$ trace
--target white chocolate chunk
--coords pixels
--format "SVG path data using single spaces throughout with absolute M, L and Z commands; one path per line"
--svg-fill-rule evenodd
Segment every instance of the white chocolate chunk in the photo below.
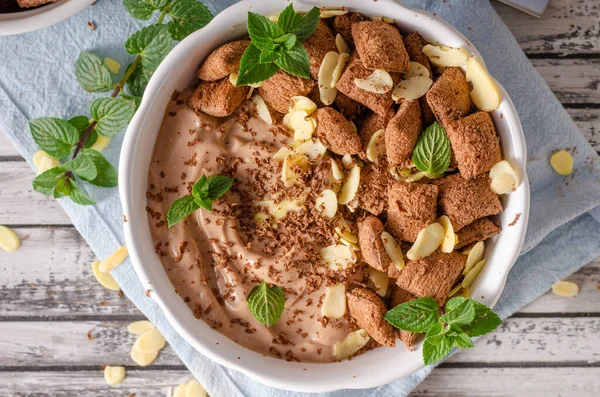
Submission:
M 207 393 L 203 386 L 196 380 L 191 380 L 193 381 L 188 382 L 186 390 L 186 397 L 207 397 Z
M 567 281 L 558 281 L 552 285 L 552 289 L 553 293 L 559 296 L 566 297 L 573 297 L 577 296 L 579 292 L 579 288 L 577 284 L 573 282 Z
M 126 246 L 121 246 L 112 254 L 107 258 L 100 263 L 99 268 L 100 272 L 106 273 L 118 266 L 126 259 L 128 255 L 128 251 Z
M 121 366 L 110 366 L 106 365 L 104 369 L 104 378 L 107 384 L 111 386 L 117 385 L 123 381 L 125 377 L 125 368 Z
M 341 34 L 338 33 L 335 38 L 335 41 L 337 49 L 339 54 L 345 53 L 347 54 L 351 54 L 351 50 L 341 35 Z
M 334 344 L 333 348 L 334 356 L 339 360 L 345 359 L 349 357 L 358 351 L 368 343 L 370 339 L 370 337 L 366 331 L 361 329 L 349 333 L 345 338 L 338 342 Z
M 348 61 L 350 57 L 349 53 L 345 53 L 340 53 L 337 58 L 336 65 L 333 71 L 331 83 L 332 87 L 335 87 L 341 76 Z
M 348 9 L 344 7 L 322 7 L 320 10 L 320 18 L 328 18 L 341 15 L 344 15 L 348 13 Z
M 487 112 L 491 112 L 495 110 L 499 107 L 501 99 L 497 84 L 480 62 L 474 58 L 470 58 L 466 67 L 466 80 L 472 84 L 472 90 L 470 94 L 474 104 L 481 110 Z
M 307 97 L 303 96 L 293 96 L 291 99 L 292 105 L 289 111 L 299 111 L 304 110 L 309 116 L 317 109 L 317 105 L 313 101 Z
M 497 194 L 501 195 L 506 194 L 514 190 L 516 186 L 516 182 L 513 176 L 508 174 L 502 174 L 492 179 L 490 186 L 491 190 Z
M 100 152 L 106 148 L 109 145 L 111 138 L 106 137 L 102 136 L 98 136 L 96 141 L 95 142 L 90 148 L 91 149 Z
M 326 288 L 326 292 L 321 309 L 322 315 L 334 319 L 338 319 L 343 317 L 346 312 L 346 289 L 344 284 L 339 283 L 332 286 Z
M 110 290 L 115 291 L 121 290 L 119 285 L 109 273 L 99 271 L 100 261 L 94 261 L 92 264 L 92 271 L 94 276 L 100 285 Z
M 360 183 L 360 176 L 361 168 L 356 164 L 350 171 L 348 177 L 342 187 L 340 194 L 338 198 L 338 203 L 343 205 L 348 203 L 353 200 L 358 190 Z
M 153 363 L 156 359 L 158 355 L 159 351 L 155 351 L 148 353 L 143 353 L 135 349 L 135 344 L 131 351 L 130 357 L 136 364 L 143 367 L 148 366 Z
M 443 67 L 460 66 L 466 65 L 469 59 L 469 52 L 463 48 L 456 48 L 444 46 L 436 46 L 428 44 L 423 47 L 422 52 L 429 57 L 430 60 L 434 65 Z
M 444 230 L 444 238 L 440 247 L 440 251 L 446 253 L 450 253 L 454 250 L 454 246 L 456 242 L 456 236 L 449 218 L 445 214 L 439 218 L 438 222 L 443 226 Z
M 290 150 L 286 147 L 282 147 L 273 155 L 273 159 L 283 162 L 284 160 L 292 154 L 292 151 Z
M 59 159 L 53 157 L 48 154 L 45 151 L 41 150 L 35 153 L 33 157 L 33 161 L 34 165 L 38 168 L 38 175 L 50 169 L 60 166 L 60 162 Z
M 156 351 L 160 351 L 166 344 L 166 340 L 158 330 L 159 329 L 154 328 L 141 334 L 136 341 L 133 348 L 138 351 L 142 353 L 151 353 Z
M 414 77 L 422 76 L 423 77 L 431 77 L 431 75 L 428 69 L 423 65 L 417 62 L 410 62 L 410 67 L 409 71 L 405 73 L 404 78 L 405 80 Z
M 396 240 L 392 235 L 385 231 L 381 235 L 382 242 L 385 250 L 393 264 L 395 265 L 398 270 L 402 270 L 405 265 L 404 257 L 399 244 Z
M 318 76 L 318 84 L 321 101 L 326 105 L 331 105 L 337 94 L 337 90 L 333 82 L 333 76 L 338 60 L 338 53 L 334 51 L 330 51 L 324 57 L 319 69 Z
M 140 335 L 146 332 L 156 328 L 150 321 L 146 320 L 141 320 L 129 324 L 127 328 L 127 331 L 132 334 L 136 335 Z
M 464 288 L 468 288 L 475 280 L 485 265 L 487 261 L 486 259 L 483 259 L 474 266 L 473 267 L 465 276 L 462 282 L 462 287 Z
M 393 86 L 393 79 L 387 71 L 380 69 L 375 69 L 370 75 L 363 79 L 357 78 L 354 79 L 354 84 L 359 88 L 366 91 L 374 93 L 381 94 L 385 93 L 391 90 Z
M 324 155 L 326 153 L 327 149 L 322 143 L 319 139 L 312 141 L 313 140 L 306 141 L 300 145 L 295 149 L 294 148 L 294 153 L 306 155 L 310 160 L 312 160 Z
M 371 137 L 367 146 L 366 152 L 366 156 L 368 160 L 372 162 L 376 162 L 380 157 L 386 154 L 385 138 L 385 134 L 383 128 L 374 133 Z
M 401 81 L 395 88 L 392 94 L 392 98 L 394 101 L 405 100 L 412 100 L 417 99 L 425 95 L 430 88 L 433 83 L 432 79 L 428 77 L 422 76 L 415 76 L 408 79 Z
M 432 223 L 419 232 L 413 245 L 407 253 L 408 260 L 416 260 L 422 257 L 430 256 L 441 244 L 444 238 L 445 232 L 443 226 L 438 223 Z
M 475 244 L 468 253 L 467 260 L 465 264 L 465 268 L 462 274 L 465 275 L 479 262 L 482 260 L 485 250 L 485 246 L 484 242 L 480 241 Z
M 7 252 L 15 252 L 20 248 L 21 242 L 17 234 L 11 229 L 5 226 L 0 225 L 0 248 Z
M 565 176 L 571 174 L 573 167 L 573 159 L 570 153 L 564 150 L 562 150 L 553 154 L 550 160 L 551 165 L 554 170 L 559 174 Z
M 330 219 L 334 217 L 336 213 L 338 208 L 338 204 L 337 197 L 335 192 L 329 189 L 323 191 L 319 197 L 315 201 L 315 207 L 318 212 L 322 215 Z
M 320 252 L 321 260 L 327 265 L 330 270 L 343 270 L 348 268 L 356 263 L 357 259 L 356 255 L 353 249 L 343 244 L 337 244 L 339 245 L 334 245 L 323 248 Z
M 302 172 L 306 172 L 308 168 L 308 159 L 305 155 L 301 154 L 296 154 L 294 153 L 285 159 L 283 163 L 282 170 L 282 180 L 286 187 L 291 187 L 296 183 Z
M 388 289 L 389 281 L 389 277 L 387 273 L 379 271 L 371 267 L 370 266 L 367 270 L 369 281 L 368 286 L 374 289 L 375 293 L 382 297 L 386 296 Z
M 272 126 L 273 122 L 273 121 L 270 113 L 268 107 L 261 96 L 259 95 L 255 95 L 252 99 L 252 101 L 256 106 L 258 116 L 266 123 Z
M 489 178 L 492 179 L 498 176 L 503 174 L 507 174 L 512 175 L 514 179 L 517 187 L 520 183 L 520 180 L 518 172 L 515 169 L 507 160 L 502 160 L 494 165 L 489 172 Z
M 107 57 L 105 57 L 103 61 L 104 64 L 109 70 L 112 74 L 118 74 L 121 66 L 119 62 L 114 59 Z
M 330 160 L 331 164 L 332 172 L 333 177 L 337 180 L 341 180 L 345 177 L 344 173 L 335 159 L 331 158 Z

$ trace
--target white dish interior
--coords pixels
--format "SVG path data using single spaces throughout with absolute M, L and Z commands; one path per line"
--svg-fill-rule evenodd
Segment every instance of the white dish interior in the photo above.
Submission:
M 290 3 L 286 0 L 247 0 L 236 4 L 221 13 L 205 28 L 189 36 L 172 51 L 152 77 L 140 106 L 127 131 L 121 154 L 119 173 L 119 189 L 124 212 L 128 220 L 124 225 L 126 241 L 135 269 L 144 287 L 153 289 L 152 295 L 176 331 L 201 353 L 220 364 L 242 372 L 262 383 L 280 388 L 304 392 L 323 392 L 353 388 L 369 388 L 386 384 L 412 374 L 423 367 L 420 346 L 410 353 L 400 342 L 393 348 L 378 348 L 348 361 L 326 364 L 294 363 L 261 355 L 242 347 L 208 326 L 204 321 L 196 319 L 181 297 L 176 294 L 155 252 L 145 210 L 148 168 L 165 109 L 174 90 L 183 90 L 196 81 L 196 71 L 203 59 L 216 47 L 246 34 L 247 11 L 268 15 L 278 13 Z M 472 296 L 488 306 L 493 306 L 499 298 L 505 284 L 508 273 L 518 256 L 525 235 L 529 208 L 529 187 L 525 171 L 526 151 L 524 136 L 516 111 L 506 92 L 501 88 L 502 102 L 493 115 L 500 137 L 504 157 L 516 166 L 521 176 L 521 182 L 517 190 L 501 199 L 506 210 L 497 218 L 504 229 L 488 243 L 485 256 L 489 261 L 471 288 Z M 394 19 L 403 32 L 418 31 L 426 40 L 450 46 L 465 48 L 474 55 L 479 56 L 478 52 L 458 31 L 439 19 L 427 13 L 408 9 L 391 0 L 366 1 L 362 0 L 345 0 L 344 6 L 369 16 L 383 15 Z M 340 6 L 335 1 L 294 1 L 295 10 L 305 11 L 314 6 Z M 508 226 L 519 213 L 521 219 L 513 226 Z

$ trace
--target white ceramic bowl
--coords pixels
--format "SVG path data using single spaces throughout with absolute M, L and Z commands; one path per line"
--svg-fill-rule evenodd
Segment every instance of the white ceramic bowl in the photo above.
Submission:
M 56 24 L 81 11 L 93 3 L 96 0 L 64 0 L 58 2 L 46 5 L 36 8 L 19 12 L 0 14 L 0 35 L 12 35 L 24 33 L 41 29 Z
M 247 11 L 268 15 L 278 13 L 289 4 L 287 0 L 247 0 L 236 4 L 217 15 L 209 25 L 186 38 L 166 58 L 152 77 L 139 108 L 127 131 L 120 158 L 119 187 L 124 212 L 129 220 L 124 225 L 127 246 L 136 271 L 145 289 L 151 282 L 152 294 L 175 330 L 200 352 L 220 364 L 242 372 L 261 383 L 280 388 L 305 392 L 324 392 L 342 389 L 367 388 L 383 385 L 409 375 L 423 367 L 420 348 L 410 353 L 400 343 L 394 348 L 379 348 L 347 361 L 325 364 L 292 363 L 261 355 L 238 345 L 193 316 L 191 311 L 175 292 L 154 250 L 154 246 L 145 210 L 148 168 L 166 106 L 174 89 L 183 90 L 196 80 L 196 71 L 203 59 L 216 47 L 246 34 Z M 502 198 L 505 210 L 498 218 L 503 227 L 502 232 L 488 243 L 486 252 L 487 264 L 472 287 L 472 295 L 486 305 L 493 306 L 499 298 L 505 284 L 508 273 L 518 256 L 525 236 L 529 206 L 529 187 L 525 171 L 526 157 L 525 140 L 516 110 L 506 92 L 502 89 L 502 103 L 493 116 L 498 129 L 504 154 L 519 170 L 522 182 L 516 191 Z M 480 55 L 458 31 L 439 19 L 427 13 L 408 9 L 392 0 L 367 1 L 363 0 L 344 0 L 344 5 L 352 10 L 371 16 L 383 15 L 395 19 L 403 31 L 418 31 L 429 41 L 467 49 L 474 55 Z M 295 9 L 305 11 L 312 6 L 338 6 L 339 2 L 328 0 L 294 1 Z M 517 213 L 522 214 L 515 226 L 507 227 Z

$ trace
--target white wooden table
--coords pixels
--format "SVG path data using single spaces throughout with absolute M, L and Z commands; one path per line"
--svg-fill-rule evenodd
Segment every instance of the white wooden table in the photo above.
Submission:
M 24 239 L 21 250 L 13 254 L 0 253 L 0 396 L 129 396 L 165 396 L 167 388 L 189 379 L 189 374 L 171 349 L 165 348 L 152 366 L 143 369 L 133 365 L 128 355 L 134 339 L 124 329 L 129 322 L 144 318 L 128 300 L 104 289 L 95 282 L 90 270 L 94 255 L 56 202 L 32 191 L 31 180 L 35 175 L 4 136 L 0 133 L 0 223 L 11 227 Z M 414 392 L 414 396 L 450 397 L 454 396 L 591 397 L 600 395 L 600 257 L 569 278 L 579 284 L 582 293 L 574 299 L 561 298 L 548 293 L 505 322 L 500 329 L 476 342 L 476 348 L 462 352 L 440 367 Z M 600 151 L 600 0 L 554 0 L 543 19 L 536 19 L 497 3 L 495 7 L 509 26 L 534 64 L 592 144 Z M 104 382 L 101 367 L 106 364 L 128 366 L 126 382 L 110 389 Z

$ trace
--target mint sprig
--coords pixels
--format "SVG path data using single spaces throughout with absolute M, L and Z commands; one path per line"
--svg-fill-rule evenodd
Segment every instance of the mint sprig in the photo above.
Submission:
M 442 315 L 436 301 L 431 297 L 413 299 L 397 306 L 386 313 L 385 319 L 396 328 L 409 332 L 426 333 L 422 351 L 423 359 L 426 365 L 434 364 L 447 356 L 451 351 L 453 347 L 470 348 L 474 346 L 471 338 L 483 335 L 492 331 L 498 327 L 502 321 L 490 308 L 470 298 L 456 297 L 449 300 L 445 306 L 445 313 Z
M 279 16 L 277 23 L 259 14 L 248 12 L 248 30 L 251 42 L 241 58 L 239 76 L 236 85 L 246 85 L 261 82 L 274 75 L 280 69 L 297 76 L 309 79 L 310 64 L 307 52 L 301 43 L 313 34 L 320 20 L 320 10 L 314 7 L 304 15 L 295 12 L 291 3 Z
M 451 155 L 451 148 L 449 139 L 444 128 L 436 121 L 421 133 L 413 150 L 412 159 L 415 165 L 419 171 L 425 172 L 431 177 L 437 177 L 443 174 L 449 167 Z
M 283 313 L 285 305 L 285 295 L 283 291 L 280 287 L 275 285 L 271 286 L 263 280 L 261 283 L 253 288 L 247 298 L 249 309 L 252 315 L 262 324 L 270 326 L 276 323 Z
M 207 177 L 204 175 L 193 185 L 192 194 L 177 199 L 170 207 L 168 211 L 167 218 L 168 227 L 171 227 L 201 207 L 211 211 L 212 209 L 212 202 L 223 196 L 232 186 L 234 179 L 226 176 L 215 176 Z

